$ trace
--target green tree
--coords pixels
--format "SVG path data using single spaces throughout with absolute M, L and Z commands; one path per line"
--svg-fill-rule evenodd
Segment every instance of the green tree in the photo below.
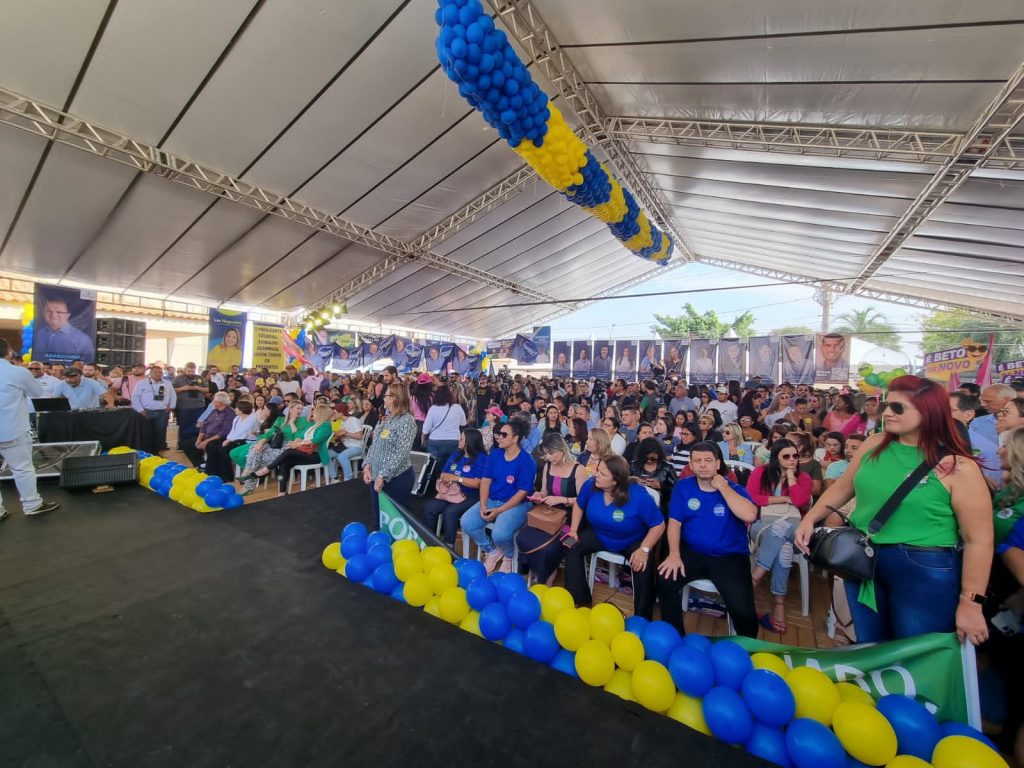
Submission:
M 773 329 L 768 334 L 774 336 L 795 335 L 803 335 L 814 334 L 815 331 L 809 327 L 804 325 L 794 325 L 790 326 L 785 326 Z
M 651 325 L 651 330 L 664 338 L 684 338 L 692 335 L 697 338 L 722 338 L 731 330 L 737 337 L 748 337 L 754 335 L 754 315 L 748 311 L 737 316 L 731 321 L 722 321 L 714 310 L 707 310 L 701 315 L 690 302 L 683 306 L 684 314 L 676 316 L 655 314 L 656 325 Z
M 962 340 L 969 337 L 986 344 L 989 333 L 995 333 L 995 362 L 1021 359 L 1024 355 L 1024 332 L 1017 330 L 1005 330 L 1005 324 L 981 319 L 967 311 L 961 310 L 936 310 L 922 318 L 924 352 L 930 352 L 959 346 Z
M 897 351 L 901 351 L 901 340 L 895 329 L 888 321 L 886 317 L 873 308 L 868 308 L 848 311 L 835 317 L 836 324 L 831 328 L 832 331 L 859 338 L 875 345 Z

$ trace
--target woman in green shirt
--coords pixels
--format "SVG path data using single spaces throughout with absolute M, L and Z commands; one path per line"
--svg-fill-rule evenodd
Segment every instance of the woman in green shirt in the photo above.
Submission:
M 875 551 L 875 572 L 873 582 L 845 582 L 859 642 L 876 642 L 928 633 L 956 631 L 961 641 L 982 642 L 989 637 L 982 609 L 993 553 L 992 508 L 984 476 L 954 427 L 947 392 L 935 382 L 915 376 L 901 376 L 890 382 L 885 409 L 884 434 L 870 436 L 852 460 L 849 469 L 826 491 L 803 520 L 796 532 L 796 545 L 807 554 L 814 525 L 856 496 L 857 504 L 850 523 L 865 532 L 874 517 L 907 476 L 926 459 L 935 468 L 910 492 L 881 530 L 872 537 Z
M 254 473 L 255 477 L 262 477 L 276 471 L 278 478 L 280 495 L 286 492 L 287 480 L 294 467 L 319 463 L 325 466 L 330 462 L 328 444 L 333 434 L 331 419 L 334 410 L 327 404 L 318 404 L 313 410 L 313 420 L 290 441 L 286 440 L 283 445 L 283 450 L 271 461 Z
M 243 495 L 250 493 L 257 487 L 259 479 L 255 474 L 257 470 L 264 468 L 280 456 L 289 442 L 298 438 L 310 426 L 310 422 L 300 416 L 303 408 L 301 401 L 293 401 L 282 416 L 277 419 L 272 427 L 260 436 L 257 442 L 248 447 L 243 473 L 239 479 L 243 485 Z M 278 434 L 282 435 L 281 447 L 273 449 L 270 445 Z

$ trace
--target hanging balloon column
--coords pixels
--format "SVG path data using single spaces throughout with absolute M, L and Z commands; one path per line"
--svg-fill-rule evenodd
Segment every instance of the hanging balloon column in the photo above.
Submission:
M 30 302 L 23 305 L 22 316 L 22 336 L 20 349 L 24 362 L 30 362 L 32 349 L 34 328 L 34 304 Z
M 509 42 L 506 35 L 483 10 L 479 0 L 440 0 L 435 18 L 440 28 L 435 50 L 448 77 L 459 86 L 459 93 L 537 173 L 541 178 L 572 202 L 607 224 L 612 233 L 636 256 L 658 264 L 668 264 L 673 248 L 672 239 L 653 225 L 629 191 L 616 180 L 573 132 L 549 98 L 537 85 Z
M 862 363 L 858 368 L 859 380 L 857 386 L 859 391 L 869 395 L 882 395 L 892 380 L 908 373 L 904 368 L 897 368 L 890 371 L 876 372 L 873 365 L 869 363 Z

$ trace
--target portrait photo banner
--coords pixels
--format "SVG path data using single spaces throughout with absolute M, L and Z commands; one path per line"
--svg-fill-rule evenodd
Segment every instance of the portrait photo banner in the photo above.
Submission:
M 568 377 L 570 374 L 570 363 L 572 359 L 571 342 L 567 341 L 554 341 L 552 351 L 552 375 L 556 377 Z
M 278 372 L 284 369 L 285 363 L 280 342 L 280 335 L 283 330 L 281 326 L 259 323 L 252 323 L 252 357 L 251 366 L 258 369 L 266 368 L 270 371 Z
M 669 340 L 664 343 L 664 363 L 666 370 L 666 375 L 679 377 L 685 379 L 687 374 L 687 362 L 688 342 L 683 340 Z
M 749 338 L 749 357 L 748 372 L 750 377 L 759 376 L 763 383 L 774 385 L 778 377 L 779 355 L 779 339 L 768 336 L 762 336 Z
M 660 342 L 653 339 L 648 339 L 639 341 L 639 347 L 638 351 L 639 357 L 638 369 L 639 377 L 642 380 L 653 378 L 657 373 L 656 369 L 662 366 L 661 362 L 662 356 Z
M 637 377 L 637 342 L 633 340 L 619 340 L 615 342 L 615 358 L 614 378 L 622 378 L 628 381 L 635 381 Z
M 578 340 L 572 342 L 572 376 L 578 378 L 588 378 L 591 376 L 593 359 L 591 348 L 591 342 L 586 340 Z
M 96 300 L 94 291 L 47 285 L 36 283 L 34 293 L 34 308 L 32 360 L 47 363 L 70 363 L 77 360 L 87 363 L 96 363 Z
M 729 381 L 734 380 L 742 383 L 746 378 L 747 342 L 737 339 L 720 339 L 718 349 L 718 362 L 717 369 L 719 381 Z
M 813 384 L 815 380 L 814 349 L 816 338 L 812 335 L 787 335 L 782 337 L 782 381 L 796 385 L 803 384 Z
M 703 339 L 695 339 L 690 341 L 690 368 L 689 383 L 709 385 L 715 383 L 716 365 L 716 350 L 717 344 L 709 340 Z
M 839 333 L 828 333 L 826 334 L 817 334 L 815 338 L 815 383 L 849 383 L 851 345 L 847 336 Z
M 209 339 L 206 366 L 216 366 L 222 371 L 230 371 L 233 366 L 241 366 L 245 341 L 247 313 L 243 312 L 210 308 L 209 313 Z
M 592 359 L 592 374 L 595 378 L 605 380 L 609 379 L 613 376 L 614 360 L 614 349 L 611 340 L 594 340 Z

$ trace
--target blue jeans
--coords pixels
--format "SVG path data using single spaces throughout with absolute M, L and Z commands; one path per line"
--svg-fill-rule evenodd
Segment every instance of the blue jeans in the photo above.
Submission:
M 471 538 L 483 552 L 489 553 L 497 549 L 509 557 L 514 551 L 514 538 L 519 529 L 525 525 L 529 510 L 533 504 L 525 501 L 502 513 L 495 520 L 489 537 L 485 527 L 488 523 L 482 519 L 480 512 L 480 502 L 476 503 L 462 515 L 461 524 L 463 532 Z M 500 506 L 505 502 L 489 499 L 486 507 L 491 510 Z
M 353 479 L 354 475 L 350 459 L 363 457 L 363 450 L 361 445 L 358 446 L 345 448 L 341 452 L 337 454 L 338 463 L 341 467 L 344 481 L 348 481 Z
M 799 521 L 794 519 L 778 519 L 774 521 L 757 520 L 750 528 L 750 537 L 755 540 L 760 531 L 767 528 L 760 536 L 755 562 L 759 566 L 771 572 L 771 591 L 772 595 L 785 596 L 788 591 L 788 582 L 793 559 L 793 545 L 796 527 Z
M 899 639 L 932 632 L 955 632 L 955 616 L 958 605 L 961 579 L 962 552 L 956 549 L 924 550 L 904 545 L 876 545 L 875 586 L 877 613 L 858 601 L 860 583 L 846 580 L 845 587 L 859 643 Z
M 430 438 L 426 445 L 426 452 L 442 463 L 447 460 L 450 455 L 458 450 L 459 440 L 437 440 Z

